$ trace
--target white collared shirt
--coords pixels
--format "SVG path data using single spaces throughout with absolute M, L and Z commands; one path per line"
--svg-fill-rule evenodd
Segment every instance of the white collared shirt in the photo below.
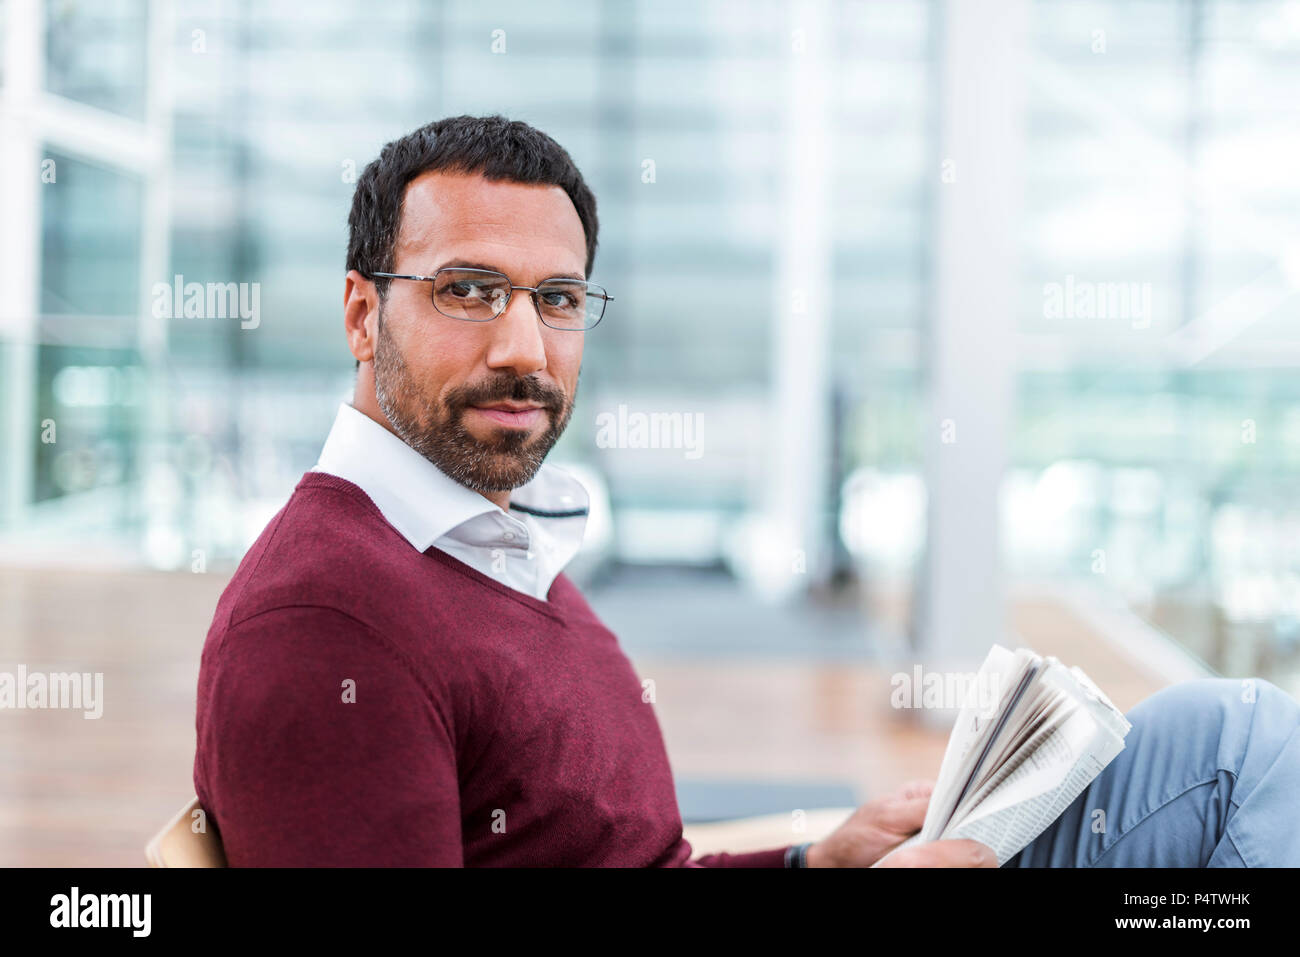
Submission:
M 507 512 L 480 494 L 453 480 L 395 434 L 349 404 L 342 403 L 314 469 L 348 480 L 366 492 L 387 521 L 420 553 L 433 546 L 509 586 L 544 601 L 556 577 L 579 551 L 588 518 L 589 496 L 582 484 L 562 468 L 544 463 L 530 482 L 512 491 Z

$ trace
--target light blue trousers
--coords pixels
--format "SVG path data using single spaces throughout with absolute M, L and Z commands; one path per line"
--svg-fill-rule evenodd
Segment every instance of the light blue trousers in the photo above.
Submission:
M 1300 867 L 1300 704 L 1272 683 L 1259 679 L 1213 679 L 1192 680 L 1168 687 L 1139 703 L 1127 716 L 1132 725 L 1123 750 L 1048 829 L 1008 862 L 1006 867 Z

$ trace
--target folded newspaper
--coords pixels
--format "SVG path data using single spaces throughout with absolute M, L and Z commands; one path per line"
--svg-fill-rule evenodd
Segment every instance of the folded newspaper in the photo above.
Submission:
M 1070 804 L 1124 747 L 1124 738 L 1132 726 L 1104 694 L 1081 670 L 1023 648 L 1013 652 L 995 644 L 969 688 L 950 737 L 921 831 L 893 850 L 939 839 L 973 839 L 993 848 L 1001 867 L 1056 820 Z

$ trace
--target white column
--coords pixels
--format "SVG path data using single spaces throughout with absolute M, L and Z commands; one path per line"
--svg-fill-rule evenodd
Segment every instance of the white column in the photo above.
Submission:
M 832 303 L 829 294 L 833 272 L 828 202 L 830 141 L 828 65 L 833 54 L 826 0 L 800 0 L 791 7 L 788 20 L 789 68 L 784 107 L 779 233 L 774 275 L 770 468 L 764 487 L 767 533 L 761 545 L 766 573 L 760 585 L 770 599 L 795 596 L 826 574 L 831 554 L 823 542 L 828 483 L 830 390 L 827 368 Z
M 0 448 L 4 449 L 0 486 L 0 521 L 8 525 L 18 520 L 33 496 L 34 444 L 40 436 L 35 403 L 37 319 L 39 308 L 41 230 L 41 144 L 35 106 L 44 82 L 44 4 L 38 0 L 9 0 L 5 14 L 4 86 L 0 104 L 0 186 L 4 225 L 0 232 L 0 304 L 0 341 L 4 346 L 4 360 L 0 375 L 0 423 Z
M 173 99 L 171 69 L 174 52 L 171 41 L 174 19 L 171 0 L 150 0 L 146 42 L 150 74 L 147 86 L 145 139 L 149 146 L 144 165 L 144 208 L 142 212 L 138 330 L 141 353 L 147 367 L 155 371 L 167 361 L 168 320 L 154 317 L 151 308 L 151 289 L 154 282 L 171 282 L 170 267 L 172 134 Z
M 149 500 L 151 475 L 166 456 L 173 401 L 167 375 L 169 320 L 152 315 L 152 286 L 159 282 L 171 283 L 170 265 L 172 133 L 173 99 L 171 73 L 175 52 L 171 41 L 174 21 L 170 0 L 150 0 L 146 42 L 151 72 L 147 90 L 144 140 L 149 146 L 145 163 L 137 308 L 137 332 L 144 377 L 145 396 L 137 424 L 139 430 L 132 450 L 139 479 L 134 491 L 140 514 L 146 516 L 144 536 L 147 542 L 153 525 L 166 525 L 173 519 Z
M 939 102 L 939 154 L 935 163 L 937 206 L 933 313 L 926 338 L 927 362 L 926 474 L 929 499 L 928 542 L 917 606 L 918 658 L 926 668 L 973 671 L 993 642 L 1005 642 L 1005 599 L 999 540 L 999 491 L 1007 460 L 1015 370 L 1019 211 L 1021 203 L 1027 0 L 950 0 L 942 5 Z

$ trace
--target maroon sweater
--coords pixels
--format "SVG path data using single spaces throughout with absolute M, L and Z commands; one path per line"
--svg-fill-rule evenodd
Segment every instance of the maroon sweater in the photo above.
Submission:
M 420 554 L 393 528 L 359 487 L 336 476 L 310 471 L 246 555 L 218 605 L 204 648 L 198 685 L 195 791 L 219 831 L 231 866 L 783 866 L 785 848 L 746 854 L 714 854 L 691 862 L 661 731 L 630 661 L 566 575 L 558 575 L 545 602 L 513 589 L 433 547 Z

